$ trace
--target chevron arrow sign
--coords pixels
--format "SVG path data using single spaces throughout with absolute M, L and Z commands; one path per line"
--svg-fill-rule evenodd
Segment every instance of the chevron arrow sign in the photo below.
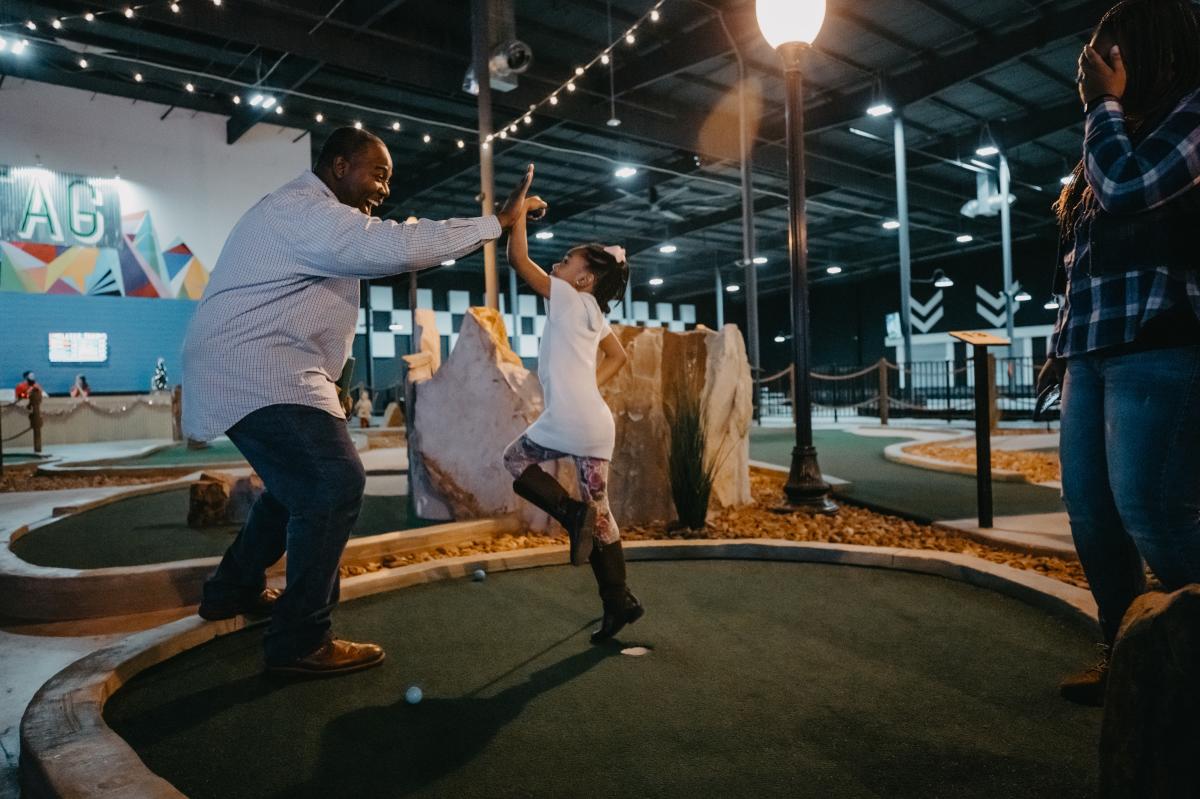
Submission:
M 921 303 L 910 297 L 911 324 L 919 333 L 928 333 L 944 316 L 944 308 L 941 307 L 944 297 L 943 291 L 939 290 L 925 303 Z
M 977 304 L 976 309 L 978 315 L 993 326 L 997 328 L 1006 326 L 1007 322 L 1006 303 L 1006 298 L 1003 292 L 994 295 L 980 286 L 976 285 Z M 1013 283 L 1012 290 L 1014 295 L 1020 291 L 1020 282 Z M 1014 314 L 1019 308 L 1019 304 L 1015 303 Z

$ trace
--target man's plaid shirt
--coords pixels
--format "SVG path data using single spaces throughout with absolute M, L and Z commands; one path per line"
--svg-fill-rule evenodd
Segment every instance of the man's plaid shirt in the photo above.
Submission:
M 1147 322 L 1172 307 L 1188 302 L 1200 319 L 1200 258 L 1196 270 L 1147 265 L 1124 273 L 1108 269 L 1106 274 L 1093 275 L 1089 244 L 1093 214 L 1082 213 L 1076 222 L 1073 241 L 1066 247 L 1062 262 L 1068 282 L 1052 340 L 1051 351 L 1063 358 L 1131 343 Z M 1121 104 L 1111 100 L 1099 104 L 1087 116 L 1084 149 L 1085 176 L 1101 208 L 1112 215 L 1131 215 L 1159 208 L 1200 183 L 1200 89 L 1185 98 L 1154 132 L 1135 147 L 1127 132 Z M 1200 219 L 1196 220 L 1199 237 Z

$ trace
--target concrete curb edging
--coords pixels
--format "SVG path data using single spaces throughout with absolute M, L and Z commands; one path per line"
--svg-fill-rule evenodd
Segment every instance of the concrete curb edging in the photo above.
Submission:
M 976 473 L 975 465 L 940 460 L 907 452 L 907 447 L 931 443 L 926 441 L 897 443 L 887 446 L 884 450 L 884 457 L 889 461 L 918 468 L 935 471 L 975 477 Z M 1006 469 L 992 468 L 992 477 L 994 481 L 1033 484 L 1023 473 Z M 947 443 L 960 439 L 947 439 Z M 975 440 L 972 434 L 971 440 Z
M 79 660 L 54 676 L 40 688 L 22 718 L 20 772 L 22 795 L 31 799 L 58 797 L 147 797 L 179 799 L 185 795 L 146 768 L 134 750 L 105 723 L 102 711 L 107 700 L 136 674 L 177 654 L 248 626 L 244 617 L 214 624 L 192 616 L 137 634 Z M 901 570 L 949 578 L 1003 593 L 1051 613 L 1096 628 L 1095 606 L 1088 592 L 1033 572 L 1027 572 L 958 553 L 756 539 L 727 540 L 641 541 L 626 544 L 629 560 L 741 559 L 825 563 Z M 343 598 L 350 599 L 421 583 L 466 576 L 479 567 L 489 571 L 505 571 L 566 563 L 565 545 L 439 560 L 368 574 L 343 580 Z
M 0 616 L 30 621 L 61 621 L 127 615 L 185 607 L 199 603 L 202 583 L 215 569 L 220 558 L 210 557 L 136 566 L 89 569 L 73 569 L 38 566 L 21 559 L 8 547 L 10 542 L 51 521 L 0 532 Z M 342 558 L 342 565 L 361 565 L 389 554 L 401 554 L 521 532 L 521 523 L 513 516 L 445 524 L 349 539 Z M 270 569 L 269 578 L 283 574 L 284 560 Z

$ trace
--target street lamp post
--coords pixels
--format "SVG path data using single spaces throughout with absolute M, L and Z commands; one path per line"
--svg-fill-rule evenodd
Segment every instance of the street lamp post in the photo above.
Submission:
M 830 487 L 823 479 L 813 443 L 809 378 L 810 369 L 809 314 L 807 275 L 807 245 L 803 111 L 802 56 L 823 25 L 826 0 L 757 0 L 757 18 L 764 37 L 780 54 L 784 65 L 790 212 L 789 217 L 789 250 L 791 274 L 792 338 L 794 381 L 793 409 L 796 435 L 789 475 L 785 488 L 788 507 L 826 514 L 837 512 L 837 505 L 830 500 Z

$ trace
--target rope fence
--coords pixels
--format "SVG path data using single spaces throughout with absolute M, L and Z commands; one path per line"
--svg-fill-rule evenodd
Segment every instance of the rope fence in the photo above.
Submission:
M 891 417 L 959 419 L 973 417 L 975 405 L 973 362 L 970 358 L 953 361 L 922 361 L 899 365 L 885 358 L 869 366 L 824 366 L 810 372 L 809 389 L 815 418 L 830 418 L 837 422 L 844 416 L 876 416 L 885 425 Z M 992 386 L 989 395 L 995 420 L 1004 415 L 1027 416 L 1036 402 L 1036 370 L 1033 358 L 998 358 L 990 355 Z M 794 367 L 790 367 L 758 380 L 760 413 L 762 419 L 791 420 L 793 412 Z

